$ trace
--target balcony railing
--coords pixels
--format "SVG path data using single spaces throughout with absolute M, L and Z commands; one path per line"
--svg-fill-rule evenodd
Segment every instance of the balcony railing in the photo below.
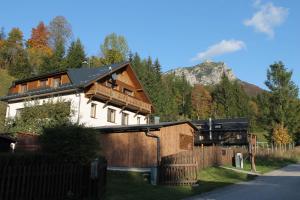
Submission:
M 129 95 L 127 95 L 123 93 L 108 87 L 104 86 L 100 84 L 97 84 L 93 86 L 92 87 L 86 94 L 89 95 L 98 95 L 96 96 L 101 97 L 105 100 L 111 101 L 116 103 L 122 106 L 125 106 L 134 110 L 146 113 L 151 113 L 151 104 L 147 103 L 144 102 Z

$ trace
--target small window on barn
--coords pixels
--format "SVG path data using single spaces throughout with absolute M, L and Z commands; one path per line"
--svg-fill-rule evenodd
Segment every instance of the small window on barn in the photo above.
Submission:
M 122 125 L 128 125 L 129 115 L 128 114 L 123 112 L 122 115 Z
M 92 118 L 96 118 L 96 107 L 97 105 L 93 103 L 91 105 L 90 117 Z
M 54 80 L 53 81 L 52 86 L 55 88 L 60 86 L 61 84 L 61 78 L 60 77 L 56 77 L 52 79 Z
M 222 136 L 220 134 L 218 137 L 219 140 L 222 140 Z
M 185 150 L 192 150 L 193 146 L 193 136 L 186 135 L 182 134 L 180 134 L 179 137 L 180 142 L 179 147 L 180 149 Z
M 110 122 L 115 123 L 115 115 L 116 111 L 114 109 L 108 108 L 107 113 L 107 121 Z
M 47 86 L 48 79 L 43 79 L 39 81 L 39 87 L 43 88 Z
M 241 134 L 237 134 L 236 136 L 237 140 L 241 140 L 242 139 L 242 135 Z
M 137 124 L 140 124 L 141 117 L 137 117 Z
M 28 88 L 26 82 L 25 84 L 21 84 L 20 87 L 20 93 L 24 93 L 27 92 Z

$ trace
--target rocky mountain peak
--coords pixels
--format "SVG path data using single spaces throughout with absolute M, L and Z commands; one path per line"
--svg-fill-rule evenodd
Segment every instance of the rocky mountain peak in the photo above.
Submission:
M 230 67 L 229 67 L 223 62 L 215 62 L 207 60 L 202 63 L 196 65 L 191 67 L 182 67 L 171 70 L 165 73 L 169 74 L 173 72 L 176 76 L 180 76 L 184 75 L 189 83 L 192 85 L 196 84 L 209 85 L 214 85 L 218 84 L 221 80 L 222 76 L 225 74 L 229 79 L 230 80 L 235 80 L 237 79 Z

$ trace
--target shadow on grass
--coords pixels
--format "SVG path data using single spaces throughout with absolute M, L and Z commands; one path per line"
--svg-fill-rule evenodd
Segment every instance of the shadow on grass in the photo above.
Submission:
M 253 176 L 249 177 L 245 174 L 241 174 L 220 168 L 213 167 L 202 170 L 199 174 L 199 180 L 197 185 L 193 186 L 166 186 L 162 185 L 154 186 L 150 184 L 148 179 L 142 173 L 126 172 L 108 172 L 107 181 L 107 190 L 105 199 L 110 200 L 125 200 L 136 199 L 155 200 L 170 199 L 175 200 L 184 198 L 210 191 L 217 188 L 226 186 L 235 183 L 242 181 L 252 180 Z

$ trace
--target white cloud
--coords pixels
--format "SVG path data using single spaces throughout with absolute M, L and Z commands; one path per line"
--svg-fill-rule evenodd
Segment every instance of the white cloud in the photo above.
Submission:
M 273 38 L 275 34 L 274 31 L 275 27 L 279 26 L 285 21 L 287 17 L 289 12 L 287 8 L 274 6 L 272 3 L 261 4 L 260 0 L 256 0 L 254 3 L 254 8 L 255 6 L 258 10 L 252 17 L 251 19 L 248 19 L 244 21 L 244 25 L 249 26 L 253 26 L 255 30 L 255 31 L 260 32 L 267 34 L 270 38 Z
M 244 42 L 239 40 L 222 40 L 222 41 L 209 47 L 208 48 L 206 51 L 198 53 L 195 57 L 190 60 L 193 61 L 199 61 L 207 59 L 211 59 L 213 57 L 221 55 L 238 51 L 243 49 L 247 47 L 246 46 Z

